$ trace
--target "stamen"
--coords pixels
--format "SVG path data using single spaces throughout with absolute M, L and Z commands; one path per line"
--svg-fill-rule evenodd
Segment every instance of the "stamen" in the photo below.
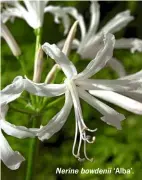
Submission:
M 89 143 L 94 143 L 95 141 L 95 136 L 92 137 L 92 140 L 88 140 L 91 139 L 91 136 L 87 136 L 86 142 L 87 141 Z
M 91 129 L 87 128 L 86 130 L 90 132 L 96 132 L 97 131 L 97 127 L 96 129 Z
M 88 157 L 86 153 L 86 141 L 84 141 L 84 155 L 86 159 L 92 162 L 93 162 L 94 159 L 92 157 L 91 159 L 89 158 Z
M 77 138 L 78 130 L 77 122 L 76 120 L 75 127 L 75 134 L 74 141 L 72 149 L 72 153 L 74 157 L 75 156 L 77 159 L 78 155 L 79 154 L 75 154 L 75 150 Z
M 80 155 L 80 152 L 82 141 L 81 135 L 80 137 L 79 144 L 77 154 Z

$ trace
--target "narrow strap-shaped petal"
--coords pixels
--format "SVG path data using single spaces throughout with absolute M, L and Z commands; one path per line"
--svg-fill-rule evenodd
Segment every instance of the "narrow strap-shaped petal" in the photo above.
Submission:
M 120 13 L 119 13 L 104 26 L 100 31 L 100 32 L 104 32 L 109 33 L 107 32 L 111 33 L 114 33 L 120 30 L 124 27 L 130 22 L 134 19 L 133 16 L 130 15 L 130 11 L 129 10 L 125 10 L 127 11 L 124 11 Z
M 83 71 L 76 76 L 75 79 L 82 79 L 80 80 L 88 78 L 100 71 L 112 57 L 113 53 L 113 49 L 115 41 L 114 36 L 111 34 L 106 34 L 105 36 L 104 43 L 104 47 L 100 50 L 99 51 L 96 56 L 95 59 L 92 60 Z
M 100 17 L 100 7 L 98 2 L 92 1 L 91 4 L 90 8 L 91 18 L 90 24 L 89 28 L 88 33 L 95 34 L 98 28 Z
M 17 138 L 21 139 L 29 137 L 35 137 L 38 131 L 38 129 L 29 128 L 31 129 L 29 129 L 23 126 L 16 126 L 4 120 L 0 120 L 0 125 L 4 132 L 9 135 Z
M 4 104 L 0 106 L 0 120 L 3 119 L 5 119 L 5 117 L 7 113 L 8 109 L 8 105 Z
M 140 85 L 139 81 L 125 80 L 97 80 L 91 79 L 87 79 L 85 80 L 76 80 L 75 83 L 80 86 L 84 88 L 82 89 L 91 90 L 107 90 L 121 92 L 126 92 L 130 91 L 135 90 L 141 87 L 141 83 Z
M 24 87 L 23 78 L 21 76 L 17 76 L 19 77 L 16 77 L 12 83 L 12 84 L 9 85 L 4 88 L 1 92 L 1 102 L 0 104 L 7 104 L 12 101 L 16 99 L 20 96 L 24 89 Z
M 124 95 L 136 100 L 140 102 L 142 102 L 142 87 L 136 90 L 125 92 L 121 93 Z
M 87 41 L 84 37 L 84 40 L 80 42 L 80 43 L 79 47 L 77 51 L 83 59 L 87 58 L 94 59 L 96 56 L 99 50 L 104 47 L 104 42 L 103 44 L 104 38 L 104 34 L 98 34 L 96 35 L 94 37 L 94 35 L 87 38 Z
M 120 61 L 115 58 L 112 58 L 108 63 L 109 66 L 117 73 L 119 77 L 122 77 L 126 75 L 126 73 L 125 69 L 123 65 Z
M 142 40 L 141 39 L 133 38 L 127 38 L 129 39 L 125 38 L 121 38 L 123 39 L 117 39 L 115 44 L 115 48 L 118 49 L 123 49 L 121 48 L 126 49 L 130 49 L 133 54 L 135 51 L 142 52 Z
M 86 34 L 86 29 L 83 16 L 79 14 L 76 8 L 70 7 L 66 7 L 62 9 L 64 10 L 64 11 L 69 14 L 74 18 L 77 20 L 78 20 L 79 26 L 80 26 L 81 34 L 81 39 L 82 41 Z
M 1 131 L 1 128 L 0 131 L 0 149 L 1 155 L 0 153 L 0 158 L 7 167 L 12 170 L 15 170 L 19 168 L 21 163 L 25 160 L 24 158 L 19 152 L 15 151 L 12 150 L 9 144 L 3 135 Z
M 1 34 L 7 43 L 11 50 L 14 56 L 19 56 L 21 53 L 20 47 L 18 45 L 11 33 L 7 27 L 4 23 L 1 23 Z
M 71 78 L 75 75 L 77 75 L 77 71 L 74 65 L 73 64 L 64 54 L 55 44 L 51 45 L 49 43 L 45 43 L 42 47 L 46 54 L 50 56 L 50 57 L 56 61 L 56 63 L 60 65 L 63 71 L 67 77 L 68 78 L 70 79 Z
M 99 100 L 95 98 L 85 91 L 83 89 L 79 88 L 78 87 L 79 96 L 85 101 L 100 112 L 100 113 L 104 115 L 105 116 L 100 119 L 102 120 L 108 124 L 113 126 L 117 128 L 117 129 L 121 129 L 121 126 L 120 122 L 125 119 L 124 115 L 121 114 L 116 111 L 104 103 Z
M 3 13 L 4 16 L 8 18 L 4 18 L 6 19 L 2 22 L 5 23 L 5 20 L 7 20 L 11 18 L 12 17 L 14 17 L 23 18 L 22 13 L 23 11 L 20 12 L 19 8 L 13 7 L 9 7 L 11 8 L 6 8 L 6 9 Z M 23 9 L 26 13 L 26 11 L 20 4 L 21 8 L 23 8 L 22 11 Z
M 137 79 L 142 80 L 142 70 L 141 70 L 137 72 L 123 77 L 119 78 L 120 79 L 127 80 L 125 79 L 132 80 L 137 80 L 135 79 L 139 80 Z
M 128 97 L 122 95 L 115 92 L 108 91 L 102 90 L 93 90 L 89 91 L 89 93 L 104 100 L 114 104 L 118 106 L 136 114 L 138 114 L 142 115 L 142 103 L 139 102 Z
M 97 2 L 93 1 L 91 3 L 90 10 L 91 16 L 90 25 L 88 31 L 83 39 L 82 38 L 81 44 L 78 51 L 83 57 L 86 53 L 83 53 L 83 51 L 87 51 L 86 52 L 89 50 L 86 50 L 87 46 L 87 44 L 91 44 L 90 45 L 88 48 L 90 47 L 91 49 L 92 45 L 91 47 L 92 40 L 97 30 L 99 22 L 100 16 L 100 11 L 99 4 Z M 93 45 L 93 50 L 95 48 Z M 92 58 L 96 57 L 94 56 L 92 57 L 90 58 Z M 97 43 L 97 39 L 96 42 L 94 43 Z M 90 54 L 89 51 L 88 54 Z M 88 42 L 91 41 L 90 43 Z
M 62 128 L 66 121 L 68 117 L 72 107 L 72 99 L 69 91 L 67 89 L 65 96 L 65 103 L 63 107 L 60 112 L 55 115 L 49 122 L 46 126 L 41 127 L 40 131 L 38 133 L 38 138 L 43 141 L 43 140 L 48 139 L 56 133 Z
M 6 114 L 8 110 L 8 105 L 2 105 L 0 111 L 1 109 L 0 114 L 0 128 L 7 134 L 11 136 L 16 137 L 20 139 L 30 137 L 35 137 L 39 129 L 37 128 L 29 128 L 29 129 L 23 126 L 16 126 L 6 121 L 5 118 Z
M 55 17 L 54 20 L 56 23 L 60 23 L 59 19 L 60 17 L 63 21 L 64 29 L 65 27 L 64 34 L 67 34 L 68 30 L 69 32 L 70 22 L 71 24 L 70 19 L 66 11 L 65 12 L 63 7 L 62 9 L 60 6 L 49 6 L 45 8 L 44 12 L 48 12 L 52 13 Z
M 65 84 L 51 84 L 39 83 L 35 83 L 32 81 L 26 78 L 25 80 L 24 78 L 24 85 L 25 85 L 24 89 L 30 93 L 31 93 L 38 96 L 45 96 L 49 97 L 58 96 L 62 94 L 64 94 L 66 89 Z

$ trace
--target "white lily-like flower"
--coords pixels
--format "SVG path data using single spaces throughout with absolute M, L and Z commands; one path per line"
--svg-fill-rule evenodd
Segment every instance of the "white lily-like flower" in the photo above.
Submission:
M 56 61 L 56 63 L 60 65 L 66 77 L 64 84 L 66 86 L 65 97 L 65 103 L 63 107 L 59 113 L 53 117 L 51 121 L 47 125 L 42 127 L 38 133 L 39 139 L 42 140 L 48 139 L 55 133 L 60 130 L 66 121 L 70 111 L 73 103 L 75 113 L 76 123 L 75 137 L 72 151 L 74 156 L 80 160 L 81 160 L 80 156 L 80 152 L 82 141 L 84 142 L 84 155 L 86 159 L 90 160 L 86 153 L 86 143 L 93 143 L 96 137 L 91 138 L 91 137 L 87 135 L 87 131 L 95 133 L 96 129 L 92 130 L 87 127 L 83 119 L 82 111 L 79 98 L 81 98 L 100 112 L 104 116 L 100 119 L 108 124 L 113 126 L 117 128 L 117 129 L 121 129 L 121 125 L 120 122 L 125 119 L 124 115 L 120 114 L 112 108 L 107 105 L 96 98 L 94 96 L 101 98 L 109 102 L 116 104 L 121 107 L 131 112 L 138 114 L 142 114 L 142 103 L 130 97 L 130 99 L 127 95 L 127 92 L 136 90 L 139 88 L 141 90 L 141 77 L 134 78 L 130 79 L 103 80 L 99 80 L 87 79 L 89 78 L 101 70 L 111 58 L 113 53 L 114 44 L 115 44 L 114 36 L 112 34 L 108 34 L 104 36 L 104 45 L 98 52 L 96 56 L 81 73 L 78 74 L 76 68 L 72 63 L 66 56 L 55 44 L 51 45 L 49 43 L 45 43 L 42 47 L 46 54 Z M 77 141 L 78 131 L 80 135 L 80 138 L 77 153 L 75 153 L 75 149 Z M 123 95 L 124 92 L 126 95 Z
M 50 97 L 63 94 L 65 91 L 65 85 L 56 84 L 51 85 L 43 84 L 38 84 L 31 81 L 27 79 L 23 79 L 23 78 L 19 76 L 15 78 L 13 82 L 1 91 L 0 104 L 1 109 L 0 116 L 0 148 L 1 156 L 0 158 L 4 163 L 7 167 L 13 170 L 19 168 L 20 164 L 25 160 L 23 156 L 18 152 L 14 152 L 4 137 L 2 133 L 2 130 L 7 134 L 14 137 L 18 138 L 22 138 L 33 137 L 37 136 L 37 132 L 40 130 L 36 128 L 29 128 L 29 129 L 23 126 L 16 126 L 12 124 L 5 120 L 5 116 L 7 112 L 8 108 L 7 104 L 11 102 L 20 97 L 20 96 L 24 90 L 26 90 L 31 93 L 40 96 L 46 96 Z
M 87 79 L 102 69 L 111 58 L 112 56 L 114 44 L 114 36 L 110 34 L 106 34 L 104 40 L 104 47 L 97 53 L 96 58 L 91 61 L 84 71 L 78 74 L 75 67 L 64 54 L 56 45 L 51 45 L 46 42 L 43 46 L 43 50 L 54 59 L 60 66 L 64 72 L 67 77 L 64 84 L 55 84 L 35 83 L 28 79 L 20 77 L 16 77 L 13 82 L 1 91 L 1 104 L 2 114 L 4 114 L 4 107 L 9 103 L 20 97 L 21 93 L 25 90 L 29 92 L 38 96 L 45 96 L 50 97 L 59 96 L 65 93 L 65 103 L 63 107 L 59 113 L 53 117 L 51 121 L 47 125 L 42 127 L 39 129 L 23 129 L 30 134 L 37 136 L 42 140 L 49 139 L 52 135 L 60 130 L 66 121 L 71 109 L 73 104 L 75 111 L 76 123 L 76 127 L 74 143 L 73 148 L 73 154 L 80 160 L 80 150 L 82 142 L 83 140 L 84 144 L 84 154 L 85 158 L 91 160 L 87 157 L 86 150 L 86 142 L 93 143 L 95 139 L 95 136 L 90 141 L 90 136 L 86 135 L 87 131 L 96 131 L 96 129 L 92 130 L 87 127 L 83 119 L 81 107 L 79 97 L 98 110 L 104 116 L 100 119 L 108 124 L 113 126 L 117 128 L 117 129 L 121 129 L 121 125 L 120 123 L 125 117 L 107 105 L 89 94 L 94 94 L 94 96 L 101 98 L 117 105 L 129 111 L 133 112 L 137 114 L 142 114 L 142 104 L 140 99 L 142 92 L 141 81 L 142 83 L 141 71 L 133 75 L 131 75 L 121 79 L 111 80 L 99 80 Z M 78 147 L 77 153 L 75 153 L 75 148 L 77 141 L 77 137 L 78 131 L 80 135 L 80 139 Z M 14 132 L 18 131 L 16 126 L 15 130 L 9 130 L 7 133 L 10 135 L 15 136 Z M 4 129 L 5 124 L 9 123 L 6 121 L 1 121 L 1 129 Z M 1 119 L 5 119 L 3 115 L 1 115 Z M 107 100 L 107 93 L 109 98 Z M 119 98 L 123 100 L 122 103 Z M 20 163 L 20 159 L 18 162 Z
M 11 84 L 7 86 L 0 92 L 1 94 L 1 100 L 0 105 L 7 104 L 12 101 L 13 101 L 21 96 L 22 92 L 25 90 L 30 93 L 35 95 L 43 97 L 46 96 L 51 97 L 58 96 L 64 94 L 65 90 L 65 85 L 63 84 L 50 84 L 48 85 L 44 83 L 35 83 L 32 81 L 26 78 L 22 78 L 21 76 L 17 76 Z
M 130 22 L 134 19 L 134 17 L 130 15 L 130 11 L 128 10 L 121 12 L 118 14 L 113 18 L 101 29 L 97 32 L 98 26 L 99 26 L 100 16 L 100 8 L 98 2 L 94 1 L 91 1 L 90 11 L 91 15 L 90 25 L 88 30 L 87 32 L 83 16 L 78 13 L 76 9 L 71 7 L 65 8 L 64 7 L 64 11 L 68 12 L 74 18 L 79 21 L 80 28 L 81 32 L 81 40 L 75 39 L 73 42 L 73 48 L 78 50 L 77 51 L 83 59 L 88 58 L 94 58 L 99 49 L 103 46 L 103 33 L 113 33 L 113 34 L 117 32 L 123 28 Z M 136 51 L 142 52 L 142 40 L 134 38 L 126 39 L 127 38 L 124 38 L 116 40 L 115 47 L 117 49 L 131 49 L 132 53 Z M 120 77 L 124 76 L 126 74 L 125 69 L 121 62 L 115 58 L 113 58 L 111 62 L 110 60 L 108 63 L 111 67 L 111 68 L 117 72 Z M 62 47 L 64 43 L 64 40 L 58 43 L 58 47 Z
M 16 17 L 24 19 L 29 25 L 30 26 L 34 29 L 38 29 L 38 28 L 42 27 L 44 17 L 44 13 L 46 13 L 48 12 L 54 15 L 54 20 L 57 23 L 61 22 L 59 20 L 60 17 L 63 21 L 63 24 L 65 29 L 64 31 L 65 35 L 68 31 L 70 26 L 70 20 L 66 12 L 64 12 L 62 8 L 59 6 L 50 6 L 52 5 L 46 6 L 49 1 L 50 0 L 38 0 L 34 1 L 28 0 L 23 0 L 25 7 L 18 1 L 14 1 L 10 4 L 11 6 L 12 7 L 7 7 L 5 11 L 4 12 L 5 16 Z

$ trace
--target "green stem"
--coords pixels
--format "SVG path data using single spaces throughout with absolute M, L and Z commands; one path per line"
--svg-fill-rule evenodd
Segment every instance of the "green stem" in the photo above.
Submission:
M 34 175 L 36 162 L 36 158 L 39 144 L 39 140 L 35 137 L 36 138 L 31 139 L 29 143 L 29 147 L 28 162 L 26 174 L 26 176 L 25 180 L 31 180 L 35 179 Z M 41 40 L 42 28 L 39 28 L 35 30 L 36 38 L 35 53 L 34 62 L 35 60 L 38 52 L 39 46 L 40 48 Z M 42 117 L 39 116 L 35 117 L 35 119 L 33 119 L 32 129 L 33 128 L 38 128 L 41 122 L 41 118 Z M 31 95 L 31 98 L 32 104 L 36 110 L 38 103 L 38 101 L 40 99 L 36 98 L 35 100 L 35 97 Z
M 31 112 L 21 109 L 17 109 L 17 108 L 12 106 L 11 104 L 10 107 L 11 109 L 20 113 L 30 115 L 31 114 L 32 116 L 33 112 Z
M 48 109 L 52 107 L 56 107 L 58 103 L 59 103 L 63 102 L 61 101 L 64 100 L 64 96 L 61 97 L 47 104 L 46 101 L 42 108 L 42 111 L 46 110 L 44 109 L 47 108 Z
M 23 75 L 26 75 L 25 65 L 23 60 L 22 57 L 21 59 L 22 55 L 18 56 L 16 56 L 17 59 L 21 66 L 23 73 Z
M 35 174 L 34 174 L 37 162 L 37 158 L 36 157 L 38 153 L 39 145 L 39 141 L 36 137 L 32 139 L 30 139 L 29 146 L 28 161 L 27 167 L 26 176 L 25 180 L 34 180 L 35 178 Z M 32 128 L 37 128 L 39 125 L 41 121 L 40 118 L 42 117 L 38 116 L 34 118 L 33 121 Z

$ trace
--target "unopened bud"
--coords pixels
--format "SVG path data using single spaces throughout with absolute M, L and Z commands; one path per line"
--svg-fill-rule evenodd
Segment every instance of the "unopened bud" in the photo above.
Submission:
M 72 44 L 72 42 L 75 36 L 77 28 L 78 22 L 79 21 L 75 21 L 71 28 L 67 37 L 64 45 L 62 51 L 66 56 L 68 56 L 70 52 Z
M 36 54 L 34 65 L 34 70 L 33 81 L 37 83 L 39 83 L 41 79 L 41 77 L 43 66 L 43 51 L 41 47 L 41 45 Z
M 20 47 L 18 45 L 11 33 L 5 24 L 1 22 L 1 32 L 2 36 L 5 40 L 10 48 L 14 56 L 18 57 L 21 53 Z

